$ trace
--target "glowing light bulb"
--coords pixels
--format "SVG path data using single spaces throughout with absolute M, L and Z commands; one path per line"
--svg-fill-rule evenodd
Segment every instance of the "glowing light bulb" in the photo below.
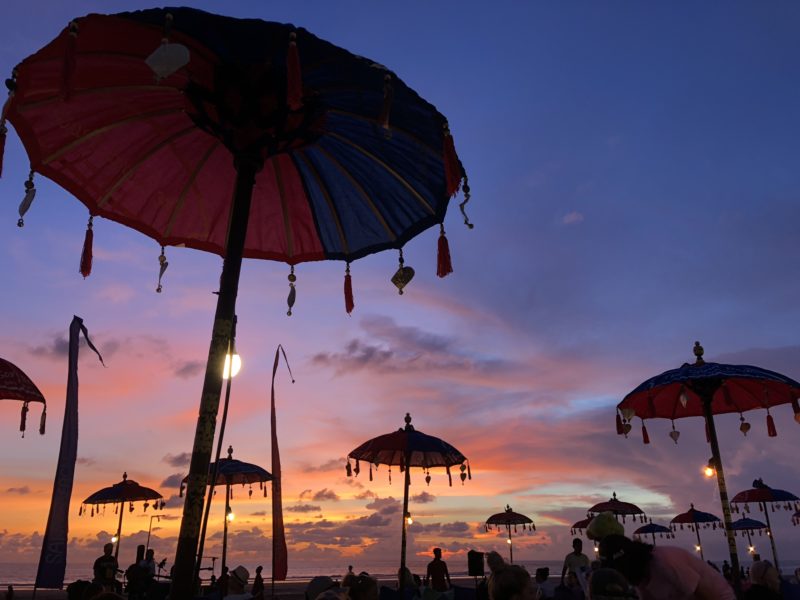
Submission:
M 594 547 L 594 551 L 596 554 L 599 553 L 599 548 L 596 544 Z
M 226 355 L 223 371 L 223 379 L 227 379 L 230 377 L 235 377 L 240 371 L 242 364 L 241 357 L 236 353 L 231 356 L 230 354 Z
M 703 473 L 706 478 L 710 478 L 714 476 L 715 475 L 715 471 L 712 467 L 707 465 L 703 469 Z
M 755 548 L 754 546 L 750 546 L 748 547 L 748 551 L 750 554 L 754 554 L 755 552 Z
M 695 549 L 698 553 L 699 552 L 701 551 L 701 546 L 699 545 L 695 545 Z
M 508 538 L 506 541 L 508 545 L 509 543 L 509 546 L 512 542 L 511 538 Z
M 119 539 L 117 535 L 113 535 L 111 539 L 111 543 L 116 543 L 118 540 Z
M 408 516 L 406 519 L 407 526 L 413 524 L 413 520 L 412 517 Z
M 235 516 L 233 512 L 231 510 L 226 516 L 226 520 L 229 522 L 233 522 L 235 518 Z

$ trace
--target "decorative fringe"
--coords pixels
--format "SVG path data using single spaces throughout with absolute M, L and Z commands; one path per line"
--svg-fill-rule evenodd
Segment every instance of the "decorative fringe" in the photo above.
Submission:
M 34 171 L 31 169 L 27 180 L 25 181 L 24 186 L 26 191 L 23 199 L 18 208 L 19 219 L 17 225 L 19 227 L 24 227 L 24 216 L 29 209 L 35 197 L 36 193 L 35 185 L 33 179 L 34 175 Z
M 772 416 L 768 411 L 767 418 L 767 428 L 769 437 L 776 437 L 777 433 L 774 421 Z
M 646 428 L 646 426 L 643 420 L 642 425 L 642 431 L 643 443 L 646 444 L 650 444 L 650 440 L 648 432 Z
M 72 91 L 71 89 L 72 79 L 76 64 L 76 50 L 78 30 L 78 26 L 75 21 L 71 21 L 68 26 L 62 67 L 61 96 L 66 102 L 70 99 Z
M 359 475 L 360 471 L 360 463 L 359 459 L 356 459 L 356 463 L 353 471 L 356 477 Z
M 302 79 L 300 62 L 296 39 L 296 32 L 290 33 L 290 40 L 287 55 L 287 103 L 290 109 L 294 111 L 299 110 L 302 106 Z
M 348 461 L 346 465 L 346 476 L 348 477 L 352 477 L 352 467 L 349 461 Z
M 443 224 L 440 224 L 440 235 L 438 239 L 437 270 L 437 276 L 443 278 L 453 272 L 448 240 L 447 241 Z
M 47 415 L 46 410 L 46 406 L 45 406 L 42 413 L 40 418 L 39 431 L 40 435 L 44 435 L 45 434 L 46 426 L 46 417 Z
M 460 162 L 456 153 L 454 141 L 449 129 L 449 125 L 445 122 L 444 127 L 444 140 L 443 157 L 445 170 L 446 190 L 448 197 L 452 197 L 460 190 L 463 174 Z
M 346 268 L 346 272 L 344 280 L 344 288 L 345 306 L 347 314 L 349 315 L 353 312 L 354 308 L 354 302 L 352 286 L 352 282 L 350 272 L 350 265 L 348 261 Z
M 370 462 L 369 471 L 369 481 L 373 481 L 373 474 L 372 465 Z
M 619 413 L 617 413 L 616 416 L 616 431 L 617 435 L 623 435 L 624 431 L 623 426 L 622 419 Z
M 266 498 L 267 498 L 267 486 L 264 486 L 263 489 L 263 497 Z
M 82 516 L 84 508 L 82 504 L 79 508 L 79 516 Z
M 452 487 L 452 479 L 450 467 L 449 466 L 445 468 L 447 473 L 449 483 L 449 487 Z
M 93 245 L 93 217 L 90 216 L 87 226 L 81 257 L 79 270 L 84 279 L 90 275 L 92 270 L 93 255 L 92 251 Z
M 22 432 L 22 436 L 24 439 L 24 434 L 26 430 L 27 414 L 29 410 L 28 402 L 24 402 L 21 411 L 20 428 L 18 429 Z
M 158 259 L 160 264 L 159 271 L 158 282 L 156 290 L 157 294 L 162 292 L 162 283 L 161 281 L 164 274 L 167 269 L 169 264 L 166 258 L 165 254 L 165 250 L 164 246 L 161 246 L 161 253 Z
M 391 75 L 387 73 L 384 75 L 383 96 L 383 100 L 380 114 L 378 120 L 379 123 L 384 129 L 389 130 L 389 120 L 394 91 L 393 88 Z
M 467 463 L 467 471 L 468 479 L 471 480 L 471 473 L 470 464 L 468 460 Z
M 290 288 L 289 294 L 287 298 L 287 303 L 288 307 L 287 316 L 292 316 L 292 309 L 295 303 L 296 299 L 296 292 L 295 283 L 297 278 L 294 273 L 294 267 L 292 264 L 290 271 L 290 273 L 287 278 L 289 282 Z

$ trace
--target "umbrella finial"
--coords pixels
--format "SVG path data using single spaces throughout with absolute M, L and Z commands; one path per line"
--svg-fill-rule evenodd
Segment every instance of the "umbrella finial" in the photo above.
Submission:
M 405 424 L 405 429 L 408 430 L 412 430 L 414 429 L 411 423 L 412 417 L 411 419 L 410 413 L 406 413 L 404 419 L 406 426 Z
M 233 450 L 232 445 L 229 445 L 228 450 L 227 448 L 228 459 L 231 460 L 232 458 Z
M 704 352 L 704 348 L 701 345 L 699 341 L 695 341 L 694 345 L 693 352 L 696 358 L 695 364 L 699 365 L 704 364 L 703 356 Z
M 123 476 L 123 481 L 126 481 L 128 476 L 126 471 L 125 473 L 124 471 L 122 478 Z

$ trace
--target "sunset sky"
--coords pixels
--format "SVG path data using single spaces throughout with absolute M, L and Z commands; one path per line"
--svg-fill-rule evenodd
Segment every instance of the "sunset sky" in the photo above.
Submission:
M 433 545 L 442 546 L 452 569 L 466 569 L 466 549 L 506 551 L 505 537 L 483 531 L 484 520 L 507 505 L 534 518 L 538 531 L 515 539 L 514 558 L 530 563 L 561 558 L 571 548 L 569 525 L 614 492 L 663 524 L 690 505 L 720 515 L 717 487 L 699 474 L 710 453 L 699 418 L 675 423 L 682 434 L 677 446 L 668 438 L 669 422 L 649 424 L 651 445 L 643 446 L 637 423 L 629 440 L 614 435 L 614 405 L 641 381 L 690 360 L 693 341 L 703 342 L 707 360 L 753 364 L 800 379 L 800 143 L 800 6 L 791 3 L 726 3 L 479 2 L 228 2 L 191 3 L 191 7 L 290 23 L 387 66 L 447 116 L 471 183 L 473 231 L 464 227 L 453 202 L 446 223 L 455 272 L 444 280 L 435 277 L 437 232 L 430 229 L 405 246 L 405 260 L 418 274 L 400 297 L 389 280 L 397 267 L 396 252 L 373 255 L 352 264 L 356 308 L 351 317 L 344 312 L 341 263 L 300 264 L 299 268 L 294 316 L 286 317 L 287 265 L 245 260 L 238 299 L 238 346 L 245 366 L 234 382 L 226 439 L 237 458 L 269 468 L 269 378 L 275 346 L 283 343 L 296 378 L 293 386 L 283 366 L 278 376 L 278 415 L 290 573 L 335 572 L 399 555 L 401 478 L 382 467 L 373 480 L 345 478 L 345 455 L 367 439 L 400 427 L 407 411 L 418 429 L 449 441 L 471 460 L 473 480 L 448 487 L 445 472 L 434 472 L 430 487 L 412 471 L 411 567 L 420 571 Z M 116 526 L 116 516 L 77 517 L 80 499 L 121 479 L 122 472 L 168 497 L 167 519 L 154 524 L 153 547 L 172 564 L 182 499 L 176 497 L 192 443 L 221 265 L 219 256 L 169 247 L 163 294 L 156 294 L 159 246 L 147 237 L 103 218 L 94 222 L 94 271 L 85 281 L 77 272 L 88 212 L 81 203 L 44 177 L 22 230 L 15 225 L 28 167 L 19 138 L 10 126 L 0 187 L 1 356 L 17 364 L 36 382 L 48 400 L 48 434 L 18 437 L 19 402 L 0 401 L 0 562 L 37 562 L 54 476 L 65 395 L 67 330 L 73 314 L 82 317 L 108 368 L 84 348 L 80 363 L 80 439 L 70 524 L 70 567 L 88 566 Z M 779 436 L 768 439 L 764 411 L 745 414 L 753 429 L 743 438 L 737 414 L 716 421 L 730 491 L 746 489 L 756 477 L 800 495 L 799 428 L 788 406 L 773 410 Z M 0 70 L 6 78 L 14 65 L 54 38 L 73 16 L 148 7 L 143 1 L 31 1 L 0 6 Z M 235 489 L 230 563 L 270 564 L 270 500 Z M 800 562 L 800 530 L 783 510 L 771 515 L 782 560 Z M 125 520 L 121 563 L 130 562 L 135 544 L 144 542 L 149 521 L 139 505 Z M 222 498 L 214 506 L 207 553 L 219 554 Z M 720 532 L 708 532 L 706 557 L 722 562 L 726 548 Z M 679 532 L 675 543 L 692 548 L 692 533 Z M 38 424 L 39 406 L 33 406 L 29 418 Z M 765 558 L 767 538 L 755 538 Z

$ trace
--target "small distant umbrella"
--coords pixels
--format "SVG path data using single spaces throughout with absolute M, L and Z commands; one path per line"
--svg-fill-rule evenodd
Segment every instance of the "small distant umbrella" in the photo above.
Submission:
M 742 505 L 743 512 L 750 513 L 750 503 L 757 504 L 760 511 L 764 513 L 767 527 L 767 534 L 770 538 L 771 547 L 775 566 L 779 569 L 777 553 L 773 531 L 771 527 L 769 512 L 773 512 L 778 508 L 789 510 L 800 508 L 800 498 L 788 491 L 772 488 L 767 485 L 760 478 L 752 482 L 753 488 L 737 493 L 731 501 L 737 511 L 740 509 L 737 505 Z
M 252 497 L 253 492 L 252 485 L 258 482 L 265 498 L 267 494 L 265 483 L 273 480 L 273 476 L 268 471 L 257 465 L 237 460 L 232 458 L 233 448 L 229 445 L 227 458 L 221 459 L 216 463 L 211 463 L 209 470 L 208 486 L 225 486 L 225 516 L 223 526 L 223 544 L 221 562 L 221 569 L 226 567 L 228 526 L 233 514 L 230 504 L 233 494 L 232 485 L 248 486 L 248 497 Z M 182 497 L 189 476 L 182 480 L 180 491 Z M 216 471 L 217 476 L 215 481 L 213 475 Z
M 697 541 L 697 549 L 700 553 L 700 557 L 704 559 L 704 554 L 700 537 L 699 529 L 711 527 L 716 530 L 718 525 L 722 529 L 722 523 L 720 518 L 710 513 L 696 510 L 692 503 L 689 510 L 674 517 L 671 521 L 671 526 L 673 531 L 677 531 L 678 524 L 683 531 L 685 525 L 691 530 L 696 533 Z
M 736 535 L 740 531 L 747 536 L 748 544 L 748 553 L 754 554 L 755 550 L 754 545 L 753 547 L 751 536 L 754 535 L 755 531 L 758 531 L 760 536 L 762 530 L 769 529 L 766 524 L 754 519 L 744 517 L 732 522 L 732 528 Z
M 584 532 L 588 527 L 591 522 L 593 517 L 588 517 L 573 524 L 570 531 L 571 535 L 583 535 Z
M 43 406 L 39 430 L 40 434 L 45 434 L 46 410 L 46 400 L 38 388 L 26 374 L 14 364 L 0 357 L 0 399 L 7 400 L 17 400 L 23 402 L 21 413 L 20 430 L 23 436 L 26 429 L 27 415 L 29 409 L 28 404 L 32 402 L 40 402 Z
M 662 525 L 654 523 L 653 524 L 652 519 L 649 523 L 640 527 L 633 532 L 634 535 L 639 537 L 647 535 L 651 535 L 653 544 L 656 544 L 655 536 L 659 533 L 659 537 L 663 538 L 665 533 L 669 539 L 669 537 L 675 537 L 671 529 Z
M 445 467 L 450 485 L 452 481 L 450 470 L 451 466 L 460 465 L 460 478 L 463 483 L 467 478 L 472 479 L 468 459 L 453 446 L 441 439 L 418 431 L 412 426 L 410 413 L 406 413 L 405 420 L 406 426 L 394 432 L 371 439 L 349 453 L 346 469 L 348 477 L 359 474 L 361 461 L 369 463 L 370 480 L 372 480 L 372 466 L 389 465 L 389 479 L 391 483 L 391 466 L 398 466 L 404 475 L 403 519 L 401 545 L 401 572 L 406 568 L 406 541 L 407 525 L 410 518 L 408 510 L 408 500 L 410 481 L 410 467 L 420 467 L 425 473 L 426 484 L 431 482 L 430 467 Z M 400 577 L 401 597 L 402 597 L 406 577 Z M 355 460 L 355 468 L 350 463 L 350 459 Z
M 517 526 L 520 526 L 523 533 L 526 529 L 529 531 L 535 531 L 535 526 L 532 520 L 527 516 L 513 511 L 508 504 L 503 512 L 494 514 L 487 519 L 486 523 L 488 531 L 489 526 L 504 527 L 507 531 L 507 540 L 509 548 L 510 563 L 513 564 L 513 553 L 512 530 L 517 533 Z
M 800 525 L 800 510 L 799 510 L 793 514 L 792 519 L 793 525 Z
M 645 520 L 645 512 L 636 505 L 632 503 L 622 501 L 618 499 L 615 491 L 612 496 L 608 501 L 599 503 L 591 507 L 588 511 L 589 515 L 593 517 L 603 512 L 612 512 L 617 517 L 621 516 L 624 524 L 626 517 L 632 517 L 634 521 L 638 518 L 643 524 Z
M 129 480 L 125 471 L 122 481 L 109 487 L 103 488 L 92 494 L 83 501 L 79 514 L 84 514 L 87 510 L 86 505 L 91 505 L 91 515 L 94 516 L 95 512 L 99 512 L 99 505 L 113 504 L 117 505 L 115 511 L 119 513 L 119 521 L 116 536 L 116 542 L 115 557 L 118 557 L 123 516 L 126 502 L 131 513 L 134 509 L 134 502 L 144 501 L 144 511 L 148 508 L 151 500 L 156 500 L 153 504 L 154 509 L 163 509 L 165 504 L 162 495 L 153 489 L 142 486 L 133 480 Z

